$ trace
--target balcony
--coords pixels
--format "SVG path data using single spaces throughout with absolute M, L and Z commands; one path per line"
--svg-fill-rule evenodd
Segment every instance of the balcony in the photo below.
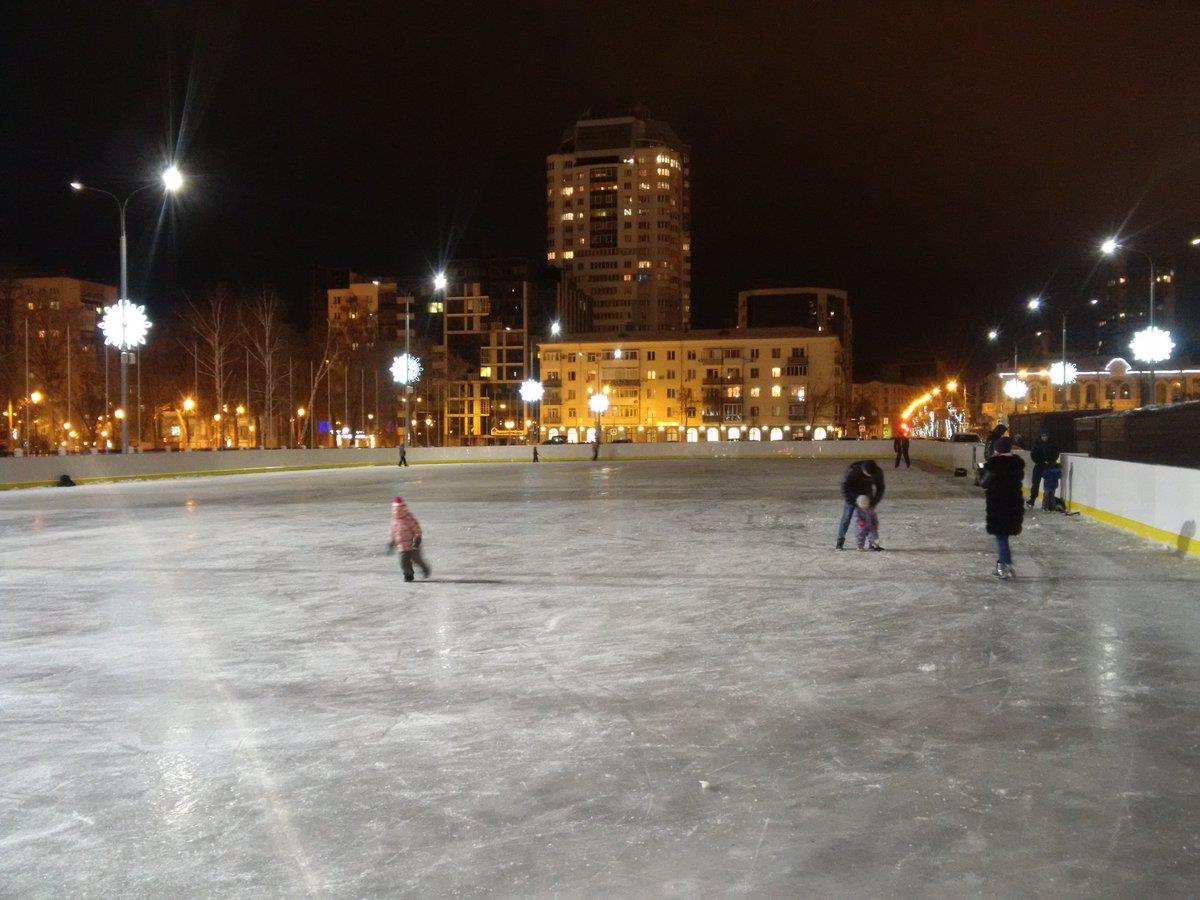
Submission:
M 714 378 L 705 377 L 702 383 L 706 386 L 741 386 L 744 382 L 744 378 L 741 374 L 734 376 L 726 376 Z

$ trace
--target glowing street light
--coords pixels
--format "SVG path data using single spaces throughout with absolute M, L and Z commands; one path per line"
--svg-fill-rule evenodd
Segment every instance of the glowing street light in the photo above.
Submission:
M 543 399 L 545 390 L 543 384 L 539 381 L 535 379 L 528 379 L 521 383 L 519 390 L 519 394 L 523 402 L 528 403 L 536 403 Z
M 419 358 L 408 353 L 402 353 L 394 358 L 390 370 L 394 382 L 410 387 L 413 382 L 419 380 L 423 366 Z
M 44 395 L 40 390 L 35 390 L 30 393 L 29 398 L 30 402 L 36 405 L 41 403 L 44 399 Z
M 1115 237 L 1111 237 L 1106 239 L 1101 243 L 1100 248 L 1101 252 L 1106 255 L 1113 255 L 1121 246 Z
M 77 180 L 70 182 L 71 189 L 78 193 L 85 191 L 104 194 L 117 203 L 119 212 L 119 237 L 120 281 L 117 306 L 125 305 L 136 309 L 144 321 L 144 310 L 131 304 L 128 280 L 126 211 L 129 201 L 136 195 L 155 186 L 155 182 L 142 185 L 122 198 L 107 190 L 90 186 Z M 121 407 L 128 407 L 128 368 L 132 358 L 131 350 L 145 341 L 145 330 L 141 333 L 140 340 L 126 341 L 126 313 L 122 311 L 120 321 L 120 333 L 116 339 L 119 343 L 110 338 L 109 331 L 105 331 L 106 343 L 119 348 L 121 365 Z M 183 187 L 184 179 L 177 165 L 172 163 L 160 175 L 159 184 L 170 194 L 175 194 Z M 123 420 L 120 447 L 122 453 L 129 453 L 128 422 Z M 147 319 L 144 327 L 150 327 Z M 137 319 L 131 323 L 136 327 Z
M 561 334 L 562 330 L 560 322 L 556 320 L 551 323 L 550 328 L 550 332 L 551 336 L 557 337 Z
M 1061 361 L 1050 364 L 1048 371 L 1049 381 L 1055 386 L 1060 387 L 1075 383 L 1077 379 L 1078 371 L 1077 366 L 1073 363 Z
M 151 323 L 146 316 L 144 307 L 132 303 L 126 299 L 119 299 L 116 303 L 105 308 L 99 326 L 104 336 L 104 343 L 124 352 L 139 347 L 145 343 Z
M 998 340 L 999 336 L 999 331 L 996 329 L 992 329 L 988 331 L 987 336 L 989 341 L 994 341 Z
M 1028 395 L 1028 387 L 1025 382 L 1017 378 L 1005 379 L 1003 386 L 1003 391 L 1006 396 L 1015 401 L 1023 399 Z
M 195 409 L 196 403 L 194 399 L 190 397 L 188 397 L 183 400 L 182 405 L 183 411 L 190 412 Z
M 958 389 L 958 383 L 956 379 L 952 379 L 947 382 L 945 386 L 947 391 L 952 393 Z
M 600 416 L 607 412 L 610 406 L 610 402 L 608 396 L 601 392 L 595 392 L 588 398 L 588 406 L 590 410 L 598 416 Z
M 1175 345 L 1169 331 L 1151 325 L 1135 334 L 1130 344 L 1134 357 L 1139 361 L 1151 364 L 1162 362 L 1170 359 Z
M 1042 301 L 1040 297 L 1035 296 L 1029 299 L 1027 303 L 1027 308 L 1031 311 L 1037 311 L 1041 308 Z
M 434 275 L 433 284 L 435 291 L 443 291 L 447 288 L 448 282 L 447 277 L 444 272 L 439 272 Z

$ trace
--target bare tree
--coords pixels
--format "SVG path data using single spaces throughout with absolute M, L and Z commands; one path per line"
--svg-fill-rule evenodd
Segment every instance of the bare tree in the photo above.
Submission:
M 185 294 L 186 307 L 184 319 L 195 340 L 189 345 L 185 339 L 183 346 L 193 356 L 201 374 L 212 383 L 215 403 L 212 415 L 217 423 L 217 448 L 225 445 L 225 403 L 236 345 L 241 333 L 234 300 L 227 289 L 222 286 L 210 290 L 198 303 Z M 196 398 L 199 409 L 201 399 Z
M 281 374 L 278 360 L 284 341 L 285 327 L 282 320 L 281 302 L 273 289 L 263 289 L 253 298 L 241 314 L 241 322 L 244 339 L 252 357 L 263 369 L 263 424 L 259 428 L 260 445 L 264 447 L 277 445 L 275 406 L 275 396 Z
M 833 403 L 835 396 L 835 389 L 832 383 L 818 385 L 810 383 L 806 401 L 806 409 L 808 416 L 808 423 L 811 427 L 815 427 L 822 414 L 827 412 L 828 417 L 832 419 L 834 414 Z

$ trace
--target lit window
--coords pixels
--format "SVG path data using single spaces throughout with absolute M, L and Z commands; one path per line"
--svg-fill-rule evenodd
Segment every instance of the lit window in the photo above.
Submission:
M 480 369 L 480 378 L 490 378 L 492 375 L 492 367 L 488 366 L 482 366 Z
M 771 369 L 772 377 L 777 378 L 781 377 L 782 371 L 780 367 L 774 367 Z
M 632 208 L 623 208 L 623 216 L 632 216 L 633 212 Z
M 568 213 L 563 213 L 561 217 L 562 221 L 573 221 L 576 215 L 572 212 L 566 212 Z
M 649 380 L 654 380 L 658 377 L 655 370 L 648 370 L 646 373 L 646 378 Z
M 575 190 L 573 186 L 568 186 L 561 189 L 562 196 L 571 196 Z
M 639 182 L 639 190 L 651 190 L 651 185 L 647 182 Z
M 567 250 L 562 252 L 562 259 L 574 259 L 574 250 Z
M 652 263 L 648 260 L 638 260 L 638 269 L 647 269 L 651 268 Z
M 777 398 L 782 396 L 782 391 L 781 386 L 777 385 L 773 385 L 771 389 L 771 396 Z
M 761 388 L 756 386 L 750 389 L 750 396 L 753 398 L 758 398 L 761 394 Z
M 556 251 L 549 251 L 547 254 L 547 260 L 555 260 L 557 256 Z
M 432 314 L 444 313 L 444 303 L 441 301 L 433 301 L 428 304 L 428 312 Z

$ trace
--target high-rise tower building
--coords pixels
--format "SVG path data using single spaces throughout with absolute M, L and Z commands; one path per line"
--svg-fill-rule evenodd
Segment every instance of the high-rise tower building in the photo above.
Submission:
M 547 259 L 562 270 L 566 284 L 590 296 L 593 331 L 606 332 L 685 329 L 690 323 L 691 271 L 690 179 L 688 149 L 667 123 L 632 116 L 582 119 L 566 131 L 557 152 L 547 157 Z

